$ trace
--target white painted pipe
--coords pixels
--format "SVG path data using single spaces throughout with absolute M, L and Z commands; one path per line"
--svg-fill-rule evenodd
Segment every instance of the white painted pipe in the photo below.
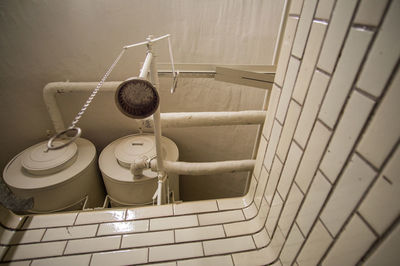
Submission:
M 197 162 L 193 163 L 185 162 L 176 162 L 164 160 L 164 170 L 167 174 L 190 175 L 212 175 L 217 174 L 239 172 L 245 171 L 249 171 L 254 170 L 255 160 L 240 160 L 232 161 L 210 162 Z M 157 161 L 152 160 L 150 164 L 152 170 L 157 170 Z
M 145 60 L 142 67 L 140 71 L 139 78 L 147 79 L 147 77 L 150 67 L 152 60 L 153 54 L 150 52 L 148 52 L 146 56 Z
M 154 125 L 154 130 L 156 149 L 157 158 L 156 159 L 157 163 L 158 181 L 158 188 L 157 205 L 165 204 L 166 200 L 166 196 L 164 192 L 164 180 L 166 176 L 164 171 L 162 153 L 161 138 L 162 134 L 161 131 L 160 112 L 160 108 L 161 100 L 156 111 L 153 115 Z M 148 45 L 148 54 L 152 54 L 152 58 L 150 66 L 150 75 L 151 81 L 157 91 L 159 87 L 159 81 L 157 69 L 156 64 L 156 56 L 152 53 L 151 49 L 151 45 Z
M 90 92 L 96 87 L 97 83 L 95 82 L 54 82 L 46 85 L 43 90 L 43 98 L 51 120 L 53 124 L 55 131 L 58 132 L 65 131 L 66 127 L 64 122 L 58 105 L 56 99 L 56 95 L 65 93 L 84 92 Z M 107 92 L 113 91 L 113 93 L 121 82 L 105 82 L 101 88 L 100 92 L 109 91 Z
M 238 111 L 236 112 L 205 112 L 183 113 L 164 113 L 160 114 L 162 128 L 183 127 L 212 126 L 225 125 L 238 125 L 263 124 L 266 116 L 266 111 Z M 66 129 L 56 98 L 56 94 L 83 92 L 89 92 L 98 84 L 94 82 L 55 82 L 46 85 L 43 90 L 44 101 L 55 130 L 56 132 L 60 132 Z M 99 93 L 104 92 L 114 92 L 120 83 L 121 82 L 105 82 Z M 154 128 L 154 123 L 152 118 L 145 120 L 141 120 L 144 128 Z
M 161 124 L 162 128 L 176 128 L 193 127 L 210 126 L 243 125 L 247 125 L 254 124 L 261 125 L 264 123 L 266 115 L 266 111 L 237 111 L 233 112 L 193 112 L 171 113 L 161 113 Z M 149 118 L 141 121 L 142 127 L 147 128 L 154 128 L 154 124 L 153 119 Z

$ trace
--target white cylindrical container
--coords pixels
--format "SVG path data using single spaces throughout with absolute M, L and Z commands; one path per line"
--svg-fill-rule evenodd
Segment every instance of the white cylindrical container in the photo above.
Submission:
M 113 206 L 145 205 L 152 204 L 152 198 L 157 188 L 157 173 L 147 169 L 143 171 L 143 177 L 139 179 L 134 179 L 129 166 L 138 158 L 145 156 L 148 158 L 155 158 L 156 152 L 155 140 L 154 135 L 145 134 L 139 135 L 129 135 L 116 140 L 103 149 L 99 157 L 99 165 L 107 191 Z M 170 161 L 177 161 L 179 156 L 178 148 L 174 142 L 168 138 L 164 137 L 161 138 L 163 158 Z M 173 191 L 174 196 L 174 200 L 179 200 L 179 175 L 169 175 L 168 179 L 170 191 Z
M 102 206 L 105 196 L 103 184 L 97 168 L 96 150 L 93 144 L 89 141 L 79 137 L 76 141 L 65 147 L 58 150 L 51 150 L 47 151 L 47 142 L 42 142 L 27 149 L 17 155 L 8 163 L 3 172 L 4 180 L 14 194 L 22 198 L 28 198 L 33 197 L 34 201 L 34 208 L 28 212 L 37 213 L 53 212 L 64 210 L 75 210 L 81 208 L 86 200 L 86 207 L 97 207 Z M 60 145 L 60 141 L 55 141 L 54 145 Z

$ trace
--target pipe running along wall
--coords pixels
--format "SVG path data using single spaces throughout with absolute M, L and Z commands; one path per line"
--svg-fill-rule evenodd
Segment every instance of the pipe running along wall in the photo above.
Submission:
M 198 162 L 194 163 L 184 162 L 175 162 L 171 161 L 163 160 L 164 171 L 171 174 L 186 175 L 209 175 L 227 173 L 231 173 L 245 171 L 249 171 L 254 170 L 255 160 L 242 160 L 232 161 L 210 162 Z M 157 161 L 152 160 L 150 164 L 152 170 L 157 170 Z
M 187 127 L 210 126 L 243 125 L 261 125 L 265 122 L 266 111 L 256 111 L 219 112 L 202 112 L 180 113 L 161 113 L 161 128 L 178 128 Z M 230 172 L 249 171 L 254 169 L 255 160 L 245 160 L 201 163 L 173 162 L 163 160 L 163 170 L 168 173 L 174 173 L 184 175 L 205 175 L 218 174 Z M 65 125 L 61 115 L 60 110 L 56 101 L 56 94 L 59 93 L 78 92 L 76 91 L 88 92 L 93 90 L 82 81 L 82 85 L 78 83 L 58 82 L 47 84 L 44 88 L 43 94 L 45 103 L 53 124 L 56 131 L 59 132 L 65 129 Z M 99 93 L 106 91 L 115 91 L 120 82 L 106 82 L 103 86 Z M 154 119 L 146 119 L 142 121 L 142 126 L 148 128 L 154 128 Z M 157 164 L 154 160 L 151 163 L 152 169 L 156 170 Z M 137 170 L 134 165 L 132 172 Z

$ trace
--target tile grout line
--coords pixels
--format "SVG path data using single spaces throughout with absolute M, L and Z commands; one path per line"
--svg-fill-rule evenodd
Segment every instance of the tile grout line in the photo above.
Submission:
M 354 214 L 354 216 L 358 216 L 365 224 L 369 229 L 375 236 L 378 239 L 380 237 L 379 234 L 372 226 L 363 215 L 359 212 L 358 207 Z
M 39 242 L 42 242 L 44 238 L 45 234 L 46 235 L 48 228 L 46 228 L 43 233 L 43 234 L 40 239 Z
M 69 242 L 69 240 L 67 240 L 66 242 L 65 240 L 65 245 L 61 254 L 61 256 L 64 256 L 65 254 L 66 249 Z
M 90 256 L 89 262 L 88 266 L 89 264 L 90 266 L 93 259 L 93 252 Z
M 361 258 L 357 264 L 358 265 L 362 262 L 366 261 L 380 245 L 381 245 L 383 241 L 385 241 L 395 229 L 398 224 L 399 224 L 400 220 L 400 215 L 398 215 L 392 222 L 381 236 L 377 239 L 374 242 L 364 254 Z

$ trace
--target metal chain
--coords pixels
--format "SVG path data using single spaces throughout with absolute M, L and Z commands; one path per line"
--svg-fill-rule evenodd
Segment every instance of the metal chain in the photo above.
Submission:
M 124 53 L 127 49 L 128 48 L 124 47 L 121 52 L 110 67 L 96 87 L 91 94 L 77 115 L 72 122 L 70 128 L 75 128 L 76 125 L 89 106 L 96 95 L 97 93 L 103 85 L 106 80 L 121 58 Z

